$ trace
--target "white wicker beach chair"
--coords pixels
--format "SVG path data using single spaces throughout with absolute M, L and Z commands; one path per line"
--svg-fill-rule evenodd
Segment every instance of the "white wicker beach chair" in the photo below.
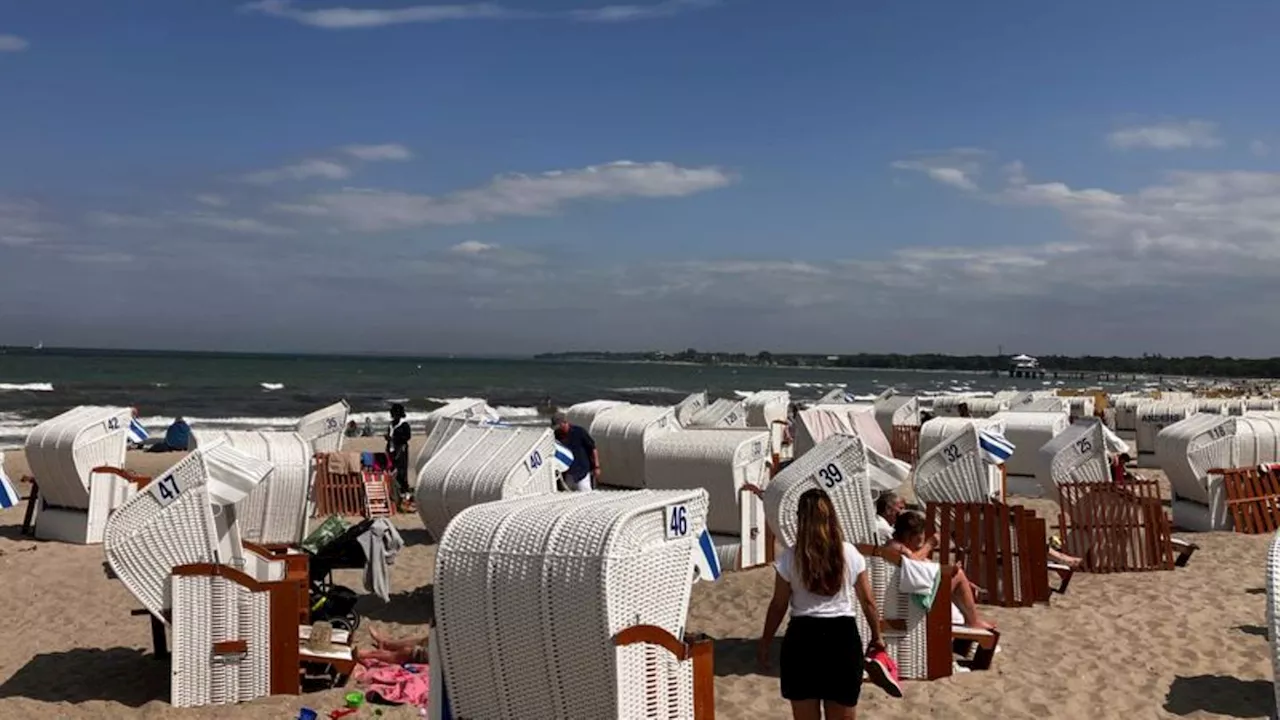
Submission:
M 886 456 L 893 457 L 892 446 L 875 419 L 874 406 L 863 403 L 846 403 L 833 405 L 816 405 L 799 411 L 795 425 L 794 452 L 795 457 L 800 457 L 831 435 L 845 434 L 858 436 L 866 446 Z
M 594 400 L 572 405 L 564 411 L 567 418 L 570 423 L 581 427 L 589 431 L 593 422 L 598 415 L 613 408 L 628 404 L 620 401 L 606 400 Z
M 1155 401 L 1142 404 L 1137 411 L 1135 444 L 1138 452 L 1136 459 L 1142 467 L 1154 465 L 1157 447 L 1156 438 L 1162 430 L 1195 414 L 1197 410 L 1196 402 L 1176 400 L 1178 401 Z
M 809 489 L 818 487 L 831 496 L 847 542 L 876 544 L 877 540 L 873 492 L 870 483 L 866 450 L 860 438 L 846 435 L 836 435 L 826 439 L 778 473 L 765 490 L 765 505 L 766 517 L 781 543 L 789 547 L 795 543 L 796 514 L 800 496 Z
M 554 718 L 558 720 L 667 719 L 695 717 L 692 667 L 651 644 L 615 645 L 615 638 L 633 626 L 652 625 L 678 638 L 683 636 L 699 536 L 705 526 L 706 491 L 644 491 L 546 495 L 483 504 L 466 509 L 454 519 L 441 539 L 436 559 L 435 598 L 438 626 L 431 645 L 438 650 L 453 716 L 482 720 L 510 718 Z M 433 685 L 432 702 L 441 695 Z
M 959 408 L 961 404 L 967 405 L 971 418 L 985 418 L 993 416 L 1008 409 L 1009 401 L 1001 398 L 962 396 L 940 396 L 933 399 L 932 410 L 936 418 L 949 417 L 959 417 Z
M 268 462 L 274 468 L 269 477 L 257 485 L 235 509 L 242 538 L 252 542 L 267 544 L 299 544 L 307 535 L 314 478 L 312 445 L 299 432 L 247 431 L 198 431 L 194 433 L 197 448 L 222 442 L 256 459 Z M 321 441 L 330 442 L 322 436 Z
M 1274 694 L 1278 708 L 1280 705 L 1280 531 L 1273 536 L 1268 551 L 1266 570 L 1266 593 L 1267 601 L 1266 610 L 1267 626 L 1273 675 Z
M 688 423 L 682 423 L 685 427 L 694 428 L 746 428 L 746 409 L 741 400 L 722 398 L 715 401 L 694 415 Z
M 474 398 L 459 398 L 451 400 L 443 406 L 432 411 L 428 414 L 424 422 L 424 433 L 429 436 L 437 423 L 446 418 L 457 418 L 469 421 L 495 421 L 499 419 L 497 411 L 490 407 L 486 400 Z
M 626 488 L 643 488 L 645 481 L 645 449 L 649 441 L 662 435 L 680 430 L 672 408 L 625 404 L 606 409 L 596 414 L 588 430 L 596 444 L 604 476 L 603 483 L 612 486 Z
M 956 431 L 921 456 L 914 471 L 914 489 L 918 500 L 928 503 L 984 503 L 1001 498 L 1001 475 L 999 468 L 984 461 L 981 453 L 978 427 L 972 423 L 957 426 Z
M 91 473 L 95 467 L 124 467 L 132 409 L 116 407 L 80 406 L 40 424 L 27 437 L 24 451 L 39 491 L 34 519 L 36 537 L 80 544 L 100 544 L 108 515 L 136 491 L 132 483 L 119 475 Z
M 522 496 L 555 493 L 556 482 L 552 460 L 555 452 L 552 430 L 548 427 L 500 426 L 469 424 L 460 429 L 432 455 L 419 472 L 415 497 L 422 521 L 432 538 L 439 539 L 452 519 L 465 509 L 478 504 Z
M 1262 412 L 1251 412 L 1243 416 L 1198 413 L 1166 427 L 1156 436 L 1155 458 L 1165 472 L 1171 488 L 1173 521 L 1175 525 L 1197 531 L 1229 530 L 1232 526 L 1222 476 L 1209 474 L 1208 470 L 1251 467 L 1280 461 L 1280 415 Z
M 300 419 L 294 431 L 309 443 L 314 453 L 323 453 L 338 452 L 341 448 L 344 440 L 350 409 L 346 401 L 341 401 L 311 413 Z
M 1004 421 L 1004 437 L 1017 448 L 1006 462 L 1005 467 L 1011 493 L 1020 493 L 1035 488 L 1020 481 L 1026 479 L 1034 481 L 1039 467 L 1039 449 L 1070 425 L 1068 414 L 1064 412 L 1001 412 L 991 419 Z
M 895 426 L 920 426 L 919 406 L 916 396 L 896 395 L 877 401 L 874 405 L 875 418 L 885 436 L 892 439 Z
M 1003 421 L 991 418 L 936 417 L 922 424 L 918 444 L 918 449 L 921 457 L 948 438 L 954 435 L 963 429 L 971 427 L 977 430 L 985 429 L 1000 435 L 1004 434 L 1005 427 Z
M 760 391 L 752 394 L 744 399 L 744 405 L 747 411 L 747 426 L 752 427 L 769 427 L 776 422 L 786 422 L 788 418 L 788 411 L 790 404 L 790 394 L 785 391 Z
M 684 427 L 688 427 L 693 417 L 707 407 L 708 403 L 708 394 L 704 391 L 691 394 L 675 406 L 675 410 L 676 420 Z
M 765 527 L 763 504 L 756 495 L 742 490 L 745 483 L 764 488 L 769 482 L 769 433 L 763 429 L 692 429 L 682 432 L 664 434 L 650 441 L 645 452 L 646 488 L 679 490 L 704 489 L 708 492 L 710 507 L 707 516 L 707 526 L 713 537 L 721 567 L 728 569 L 750 568 L 766 562 Z
M 430 458 L 441 448 L 458 432 L 469 424 L 474 424 L 458 416 L 439 419 L 428 434 L 414 461 L 412 478 L 415 483 L 420 474 L 422 469 Z

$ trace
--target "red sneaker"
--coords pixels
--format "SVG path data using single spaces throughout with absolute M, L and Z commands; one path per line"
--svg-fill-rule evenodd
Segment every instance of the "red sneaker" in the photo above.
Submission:
M 867 654 L 866 661 L 866 671 L 872 683 L 880 687 L 893 697 L 902 699 L 903 693 L 899 680 L 899 673 L 897 664 L 885 651 L 875 650 Z

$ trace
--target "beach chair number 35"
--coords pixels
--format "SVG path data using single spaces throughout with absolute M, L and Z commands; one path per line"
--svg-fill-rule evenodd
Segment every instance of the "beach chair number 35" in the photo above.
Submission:
M 838 466 L 833 463 L 829 463 L 828 465 L 818 470 L 818 475 L 823 487 L 829 489 L 843 481 L 843 476 Z
M 181 489 L 177 482 L 176 476 L 172 475 L 168 475 L 155 483 L 152 489 L 152 493 L 159 501 L 162 506 L 166 506 L 175 501 L 181 492 Z
M 670 540 L 680 538 L 686 536 L 688 532 L 687 506 L 681 504 L 677 505 L 666 506 L 665 511 L 666 539 Z

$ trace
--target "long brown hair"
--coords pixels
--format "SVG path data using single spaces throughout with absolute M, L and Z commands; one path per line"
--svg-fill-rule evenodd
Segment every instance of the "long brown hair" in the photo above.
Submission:
M 799 499 L 798 514 L 798 526 L 794 551 L 798 575 L 805 588 L 816 595 L 829 596 L 835 595 L 846 581 L 846 570 L 842 534 L 833 504 L 828 495 L 819 489 L 813 488 L 803 493 Z

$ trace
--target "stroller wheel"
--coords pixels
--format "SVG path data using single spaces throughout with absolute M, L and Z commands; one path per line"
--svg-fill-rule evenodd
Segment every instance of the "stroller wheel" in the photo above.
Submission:
M 360 616 L 353 612 L 341 617 L 331 618 L 329 622 L 336 629 L 344 630 L 350 633 L 354 633 L 358 628 L 360 624 Z

